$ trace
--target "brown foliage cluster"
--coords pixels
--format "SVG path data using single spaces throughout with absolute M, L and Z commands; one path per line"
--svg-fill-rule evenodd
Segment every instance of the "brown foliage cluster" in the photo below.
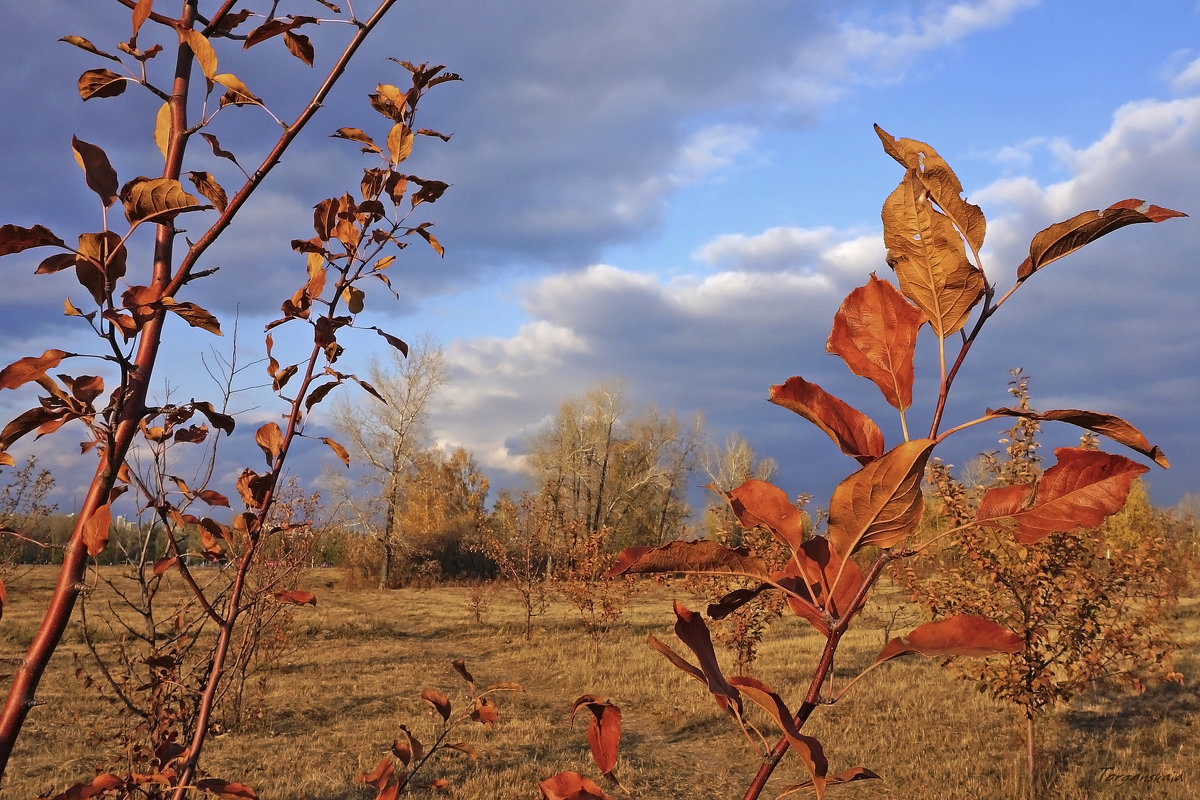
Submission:
M 1099 554 L 1079 530 L 1093 528 L 1123 508 L 1136 478 L 1149 469 L 1138 462 L 1088 446 L 1056 450 L 1056 463 L 1042 471 L 1036 456 L 1036 433 L 1041 421 L 1063 422 L 1106 437 L 1166 468 L 1166 456 L 1127 421 L 1105 413 L 1074 409 L 1033 412 L 1018 390 L 1019 407 L 990 409 L 982 416 L 943 430 L 943 412 L 960 367 L 987 321 L 1039 270 L 1111 231 L 1133 223 L 1155 223 L 1184 215 L 1131 198 L 1050 226 L 1033 237 L 1028 258 L 1016 268 L 1011 288 L 1001 296 L 983 271 L 980 255 L 987 227 L 982 211 L 962 198 L 962 184 L 936 150 L 921 141 L 897 139 L 876 126 L 884 150 L 904 168 L 904 176 L 881 210 L 888 261 L 897 285 L 873 275 L 847 297 L 836 314 L 826 349 L 841 358 L 852 372 L 871 381 L 899 416 L 900 441 L 889 444 L 882 428 L 870 417 L 798 375 L 770 389 L 770 400 L 814 424 L 860 466 L 834 489 L 824 530 L 817 536 L 782 490 L 755 478 L 722 493 L 741 528 L 767 531 L 784 553 L 782 562 L 761 549 L 712 541 L 675 542 L 659 547 L 629 547 L 620 553 L 609 576 L 674 573 L 731 579 L 741 584 L 708 607 L 709 618 L 722 619 L 763 595 L 775 595 L 825 639 L 799 706 L 753 677 L 725 678 L 703 615 L 675 601 L 675 632 L 696 663 L 651 636 L 651 646 L 686 674 L 698 680 L 766 758 L 744 796 L 757 799 L 782 756 L 794 750 L 811 777 L 806 784 L 787 787 L 786 793 L 810 787 L 820 798 L 831 784 L 878 777 L 860 766 L 832 774 L 821 742 L 800 731 L 819 706 L 836 702 L 859 678 L 835 693 L 826 685 L 842 637 L 864 608 L 870 592 L 888 565 L 954 539 L 962 539 L 961 585 L 985 585 L 989 596 L 1002 595 L 1001 564 L 1019 562 L 1032 577 L 1032 601 L 1041 616 L 1019 626 L 1000 604 L 964 602 L 947 583 L 932 596 L 940 617 L 886 643 L 866 672 L 908 653 L 936 657 L 1011 655 L 1010 665 L 1025 657 L 1058 604 L 1066 604 L 1083 632 L 1036 656 L 1074 680 L 1089 681 L 1106 665 L 1127 676 L 1129 666 L 1095 649 L 1096 642 L 1109 635 L 1129 652 L 1151 646 L 1154 661 L 1170 646 L 1137 612 L 1161 615 L 1165 596 L 1140 592 L 1156 566 L 1145 552 L 1126 562 Z M 976 496 L 954 481 L 933 454 L 946 437 L 993 419 L 1015 419 L 1009 459 L 994 471 L 1007 479 Z M 927 435 L 910 433 L 917 342 L 927 327 L 937 352 L 936 399 Z M 746 700 L 763 710 L 783 734 L 773 748 L 746 723 Z M 922 524 L 927 512 L 923 481 L 928 470 L 939 492 L 944 523 L 934 531 Z M 1094 602 L 1086 593 L 1101 562 L 1120 576 L 1111 594 Z M 1049 670 L 1026 682 L 1044 693 Z
M 1048 707 L 1065 703 L 1078 693 L 1109 682 L 1141 690 L 1146 680 L 1181 680 L 1171 665 L 1172 640 L 1165 626 L 1177 598 L 1164 514 L 1152 510 L 1144 487 L 1137 484 L 1124 507 L 1095 529 L 1080 527 L 1051 533 L 1034 546 L 1022 541 L 1021 530 L 969 525 L 930 554 L 920 570 L 904 570 L 903 576 L 914 597 L 936 617 L 971 612 L 1000 622 L 1022 639 L 1020 651 L 985 662 L 956 662 L 957 672 L 1029 718 Z M 967 488 L 940 462 L 931 462 L 929 474 L 934 500 L 923 525 L 931 531 L 955 527 L 978 515 L 982 499 L 995 489 L 1045 480 L 1038 451 L 1039 421 L 1023 416 L 1010 428 L 1003 460 L 987 455 L 981 485 Z M 1027 378 L 1016 371 L 1011 390 L 1024 410 L 1029 408 Z M 1096 443 L 1085 436 L 1085 451 Z
M 433 709 L 436 719 L 430 738 L 421 739 L 406 723 L 398 725 L 403 737 L 395 739 L 372 771 L 358 774 L 357 781 L 377 790 L 376 800 L 391 800 L 417 786 L 436 792 L 450 792 L 454 786 L 444 777 L 427 780 L 421 785 L 415 779 L 437 753 L 457 752 L 473 760 L 479 757 L 475 747 L 467 740 L 451 741 L 449 736 L 464 723 L 474 722 L 490 729 L 501 719 L 494 696 L 505 691 L 523 691 L 521 684 L 506 682 L 480 687 L 462 659 L 453 661 L 452 667 L 470 689 L 465 708 L 456 712 L 450 697 L 439 689 L 426 687 L 419 697 Z
M 64 300 L 64 314 L 96 337 L 97 353 L 73 353 L 53 347 L 0 369 L 0 390 L 39 389 L 38 403 L 0 430 L 0 465 L 14 465 L 8 449 L 22 437 L 51 435 L 68 424 L 86 433 L 80 452 L 95 462 L 95 474 L 63 549 L 61 578 L 38 634 L 14 674 L 0 718 L 0 772 L 6 767 L 47 663 L 62 637 L 86 582 L 87 563 L 109 551 L 124 493 L 151 519 L 123 555 L 133 562 L 123 608 L 90 616 L 91 641 L 96 667 L 138 731 L 122 770 L 73 787 L 64 795 L 132 794 L 181 797 L 194 789 L 235 797 L 254 797 L 250 787 L 205 775 L 198 762 L 224 696 L 238 719 L 247 678 L 286 643 L 286 607 L 315 604 L 316 597 L 295 584 L 314 540 L 303 498 L 290 498 L 282 477 L 288 454 L 316 406 L 343 384 L 376 394 L 370 383 L 338 369 L 338 362 L 356 329 L 370 332 L 403 353 L 405 341 L 361 319 L 369 295 L 396 294 L 387 270 L 410 241 L 421 240 L 440 254 L 445 251 L 426 223 L 411 218 L 447 191 L 447 183 L 410 174 L 406 163 L 419 136 L 448 140 L 449 136 L 417 125 L 417 106 L 430 89 L 460 77 L 438 65 L 397 62 L 410 85 L 379 84 L 367 101 L 384 118 L 382 145 L 361 129 L 340 127 L 332 136 L 353 142 L 376 164 L 365 169 L 356 191 L 318 201 L 311 216 L 314 237 L 291 242 L 304 267 L 298 289 L 280 305 L 281 316 L 266 326 L 266 374 L 286 411 L 253 432 L 266 469 L 246 467 L 229 487 L 212 488 L 217 443 L 238 427 L 227 406 L 239 369 L 231 357 L 218 380 L 225 402 L 149 403 L 168 315 L 218 337 L 224 332 L 214 313 L 182 298 L 192 282 L 215 274 L 200 262 L 277 165 L 395 0 L 383 0 L 367 18 L 327 2 L 328 21 L 346 22 L 343 46 L 295 118 L 284 122 L 229 66 L 241 51 L 274 40 L 307 66 L 314 65 L 314 43 L 303 31 L 323 21 L 311 16 L 277 15 L 276 3 L 224 4 L 205 17 L 188 1 L 172 19 L 147 0 L 130 1 L 132 34 L 112 52 L 79 35 L 64 36 L 63 41 L 123 70 L 89 69 L 77 81 L 82 101 L 117 97 L 133 86 L 161 102 L 152 128 L 163 163 L 122 184 L 102 147 L 73 136 L 71 150 L 99 204 L 99 228 L 66 240 L 44 226 L 0 225 L 0 257 L 45 247 L 55 251 L 36 265 L 37 275 L 72 272 L 86 302 Z M 250 170 L 215 134 L 230 116 L 246 123 L 248 114 L 265 115 L 280 125 Z M 206 144 L 221 174 L 185 169 L 189 143 Z M 184 604 L 168 610 L 155 601 L 167 576 L 187 587 Z M 307 353 L 292 363 L 272 337 L 285 325 Z M 343 462 L 349 463 L 348 451 L 332 438 L 315 436 Z M 81 374 L 68 364 L 79 363 L 100 364 L 103 374 Z M 179 467 L 193 451 L 194 478 Z M 186 214 L 191 221 L 186 243 L 178 219 Z M 150 255 L 142 269 L 134 261 L 138 252 Z
M 566 552 L 565 561 L 553 576 L 555 588 L 576 610 L 590 638 L 597 641 L 615 624 L 630 601 L 637 588 L 631 577 L 618 580 L 604 580 L 604 575 L 611 561 L 609 542 L 611 532 L 606 527 L 598 531 L 576 537 L 572 547 Z

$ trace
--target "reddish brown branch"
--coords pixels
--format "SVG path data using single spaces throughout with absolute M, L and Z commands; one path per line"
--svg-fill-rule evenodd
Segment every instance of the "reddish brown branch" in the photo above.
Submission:
M 892 555 L 889 550 L 881 550 L 864 575 L 863 580 L 849 607 L 849 611 L 831 627 L 826 643 L 806 696 L 795 717 L 796 730 L 801 729 L 815 708 L 819 705 L 821 688 L 832 669 L 837 648 L 844 633 L 865 602 L 867 595 Z M 775 769 L 789 748 L 787 737 L 781 737 L 771 752 L 763 762 L 744 795 L 742 800 L 757 800 Z
M 35 703 L 35 695 L 42 676 L 67 627 L 84 578 L 88 557 L 84 536 L 85 527 L 94 511 L 108 503 L 118 470 L 132 443 L 145 409 L 145 402 L 161 339 L 165 310 L 160 310 L 143 328 L 136 357 L 119 405 L 118 418 L 78 514 L 48 608 L 23 661 L 16 672 L 0 717 L 0 776 L 5 771 L 17 739 L 29 711 Z M 172 137 L 163 176 L 177 179 L 180 174 L 185 143 L 180 135 L 185 125 L 184 112 L 193 57 L 190 49 L 181 46 L 176 65 L 176 76 L 172 99 L 173 109 Z M 162 224 L 157 227 L 154 252 L 154 283 L 162 286 L 169 280 L 174 232 L 172 224 Z M 190 24 L 197 0 L 188 0 L 184 12 L 184 23 Z

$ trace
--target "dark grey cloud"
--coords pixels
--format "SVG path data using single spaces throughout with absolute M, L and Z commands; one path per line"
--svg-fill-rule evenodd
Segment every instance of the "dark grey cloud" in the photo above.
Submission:
M 460 1 L 397 7 L 365 46 L 333 95 L 264 188 L 264 205 L 236 223 L 225 243 L 205 256 L 205 264 L 225 267 L 219 275 L 190 287 L 195 299 L 227 311 L 250 275 L 257 289 L 240 302 L 265 316 L 296 287 L 297 263 L 286 243 L 311 234 L 307 208 L 357 185 L 362 165 L 353 145 L 327 138 L 339 126 L 358 126 L 382 139 L 387 128 L 364 100 L 379 82 L 404 84 L 405 72 L 388 57 L 445 64 L 465 81 L 441 87 L 428 98 L 421 124 L 455 135 L 450 143 L 424 142 L 408 166 L 415 173 L 449 182 L 454 188 L 426 214 L 450 249 L 445 261 L 418 247 L 402 259 L 406 305 L 502 269 L 581 269 L 614 243 L 648 237 L 661 225 L 667 204 L 681 184 L 733 160 L 755 128 L 815 118 L 854 64 L 867 71 L 883 66 L 862 24 L 843 25 L 828 8 L 773 0 L 752 3 L 700 0 L 686 9 L 626 0 L 594 7 L 535 2 L 488 4 Z M 70 155 L 70 136 L 76 134 L 103 147 L 123 180 L 157 168 L 151 129 L 159 101 L 134 87 L 118 98 L 78 101 L 73 84 L 82 70 L 111 64 L 56 39 L 65 34 L 83 35 L 110 52 L 130 29 L 124 9 L 79 18 L 65 2 L 18 5 L 0 37 L 0 52 L 8 79 L 0 89 L 0 104 L 32 112 L 8 117 L 1 166 L 6 184 L 23 188 L 4 221 L 46 224 L 65 238 L 100 226 L 98 209 Z M 311 27 L 318 64 L 311 70 L 286 54 L 279 38 L 243 52 L 218 41 L 220 70 L 237 73 L 285 121 L 298 112 L 344 37 L 345 25 Z M 911 40 L 903 60 L 981 25 L 998 24 L 1021 4 L 980 3 L 977 19 L 956 10 L 942 23 L 919 3 L 893 9 Z M 252 169 L 279 130 L 259 108 L 225 108 L 208 129 Z M 191 144 L 188 168 L 212 171 L 228 188 L 237 184 L 238 173 L 197 139 Z M 42 281 L 21 302 L 61 302 L 62 289 Z M 162 31 L 148 22 L 140 37 L 143 47 Z M 195 233 L 212 215 L 194 215 L 186 224 Z M 162 58 L 149 63 L 157 75 L 171 66 Z
M 705 412 L 717 432 L 737 428 L 786 465 L 790 491 L 816 491 L 851 466 L 817 430 L 764 400 L 768 386 L 801 373 L 880 418 L 892 419 L 872 388 L 822 352 L 830 318 L 842 296 L 881 264 L 873 197 L 854 226 L 827 224 L 695 234 L 696 263 L 674 264 L 648 276 L 607 257 L 614 245 L 654 240 L 681 188 L 755 156 L 753 145 L 761 131 L 806 127 L 857 84 L 902 80 L 908 63 L 983 28 L 1001 25 L 1029 3 L 993 0 L 852 6 L 840 20 L 832 7 L 772 0 L 751 3 L 705 0 L 678 7 L 625 0 L 595 6 L 537 2 L 490 4 L 459 1 L 398 7 L 343 80 L 341 87 L 264 188 L 263 203 L 239 220 L 200 267 L 221 266 L 218 274 L 189 288 L 189 297 L 218 311 L 228 330 L 237 301 L 246 331 L 257 330 L 302 280 L 304 262 L 287 249 L 290 239 L 311 236 L 311 205 L 356 186 L 362 165 L 354 146 L 327 137 L 344 124 L 385 133 L 364 98 L 380 82 L 403 83 L 403 72 L 388 57 L 443 63 L 465 77 L 430 94 L 421 123 L 454 135 L 447 145 L 430 140 L 409 165 L 413 172 L 454 184 L 444 199 L 425 211 L 449 249 L 444 260 L 418 245 L 392 267 L 401 299 L 395 317 L 417 310 L 424 298 L 509 274 L 519 281 L 528 323 L 512 335 L 447 342 L 457 375 L 436 432 L 448 444 L 465 444 L 490 470 L 518 469 L 515 448 L 565 397 L 611 376 L 624 375 L 634 402 Z M 98 226 L 97 206 L 69 152 L 72 132 L 105 147 L 123 179 L 151 169 L 156 154 L 149 128 L 157 102 L 129 94 L 81 104 L 73 95 L 76 76 L 97 60 L 54 39 L 73 32 L 105 46 L 126 34 L 123 14 L 72 19 L 69 3 L 22 4 L 13 24 L 0 31 L 0 61 L 11 78 L 0 89 L 0 101 L 30 113 L 5 119 L 1 165 L 6 185 L 23 187 L 6 198 L 2 222 L 45 223 L 65 238 Z M 1098 398 L 1104 381 L 1087 382 L 1087 367 L 1028 336 L 1039 324 L 1079 340 L 1063 347 L 1094 342 L 1096 311 L 1135 297 L 1131 282 L 1092 297 L 1047 275 L 1025 312 L 990 334 L 995 342 L 1032 341 L 1031 372 L 1064 378 L 1045 382 L 1049 397 Z M 1062 162 L 1072 178 L 1060 187 L 1020 184 L 999 210 L 993 236 L 998 262 L 1018 255 L 1019 242 L 1044 223 L 1095 204 L 1091 196 L 1125 189 L 1100 167 L 1146 147 L 1134 119 L 1110 152 L 1080 152 Z M 1166 344 L 1154 315 L 1113 315 L 1110 324 L 1147 332 L 1142 344 L 1115 361 L 1160 397 L 1192 387 L 1188 350 Z M 311 73 L 274 41 L 221 60 L 286 117 L 300 109 Z M 68 274 L 12 283 L 1 303 L 7 329 L 21 331 L 19 356 L 44 349 L 37 336 L 59 325 L 63 296 L 78 294 Z M 1192 175 L 1169 165 L 1195 149 L 1176 133 L 1153 162 L 1120 173 L 1157 202 L 1190 205 Z M 250 168 L 277 130 L 257 109 L 229 109 L 211 129 Z M 981 369 L 953 410 L 965 417 L 1001 400 L 1008 354 L 981 346 Z M 1176 232 L 1154 241 L 1164 269 L 1186 262 L 1189 242 Z M 209 343 L 190 339 L 164 363 L 192 381 L 197 353 Z M 196 141 L 192 168 L 212 170 L 228 187 L 235 172 Z M 1181 293 L 1150 290 L 1136 302 L 1177 309 Z M 319 59 L 329 59 L 339 28 L 325 25 L 315 33 Z M 5 268 L 26 276 L 40 258 L 7 257 Z M 1093 274 L 1112 277 L 1116 258 L 1111 252 Z M 1047 311 L 1062 295 L 1076 298 L 1057 317 Z M 1152 353 L 1173 378 L 1136 360 Z M 205 219 L 199 214 L 185 223 L 198 231 Z M 1184 337 L 1195 331 L 1172 317 Z
M 786 411 L 764 403 L 768 387 L 796 373 L 826 388 L 880 421 L 890 442 L 899 441 L 897 418 L 872 387 L 823 351 L 832 315 L 844 294 L 873 271 L 889 274 L 871 237 L 854 230 L 777 228 L 757 234 L 716 236 L 696 249 L 698 257 L 728 266 L 725 271 L 698 270 L 695 278 L 663 278 L 603 265 L 530 283 L 523 304 L 533 321 L 510 339 L 458 341 L 449 350 L 465 402 L 441 417 L 447 439 L 478 443 L 485 464 L 520 466 L 512 431 L 536 427 L 560 400 L 614 374 L 624 375 L 636 401 L 704 412 L 715 432 L 738 430 L 779 463 L 789 491 L 811 491 L 821 499 L 851 468 L 819 431 Z M 1009 404 L 1008 370 L 1021 366 L 1032 379 L 1033 402 L 1038 408 L 1088 408 L 1122 415 L 1165 449 L 1176 466 L 1167 473 L 1155 467 L 1148 479 L 1161 502 L 1173 502 L 1196 487 L 1200 466 L 1196 426 L 1188 416 L 1191 400 L 1200 394 L 1200 316 L 1194 313 L 1193 269 L 1198 238 L 1192 218 L 1120 229 L 1034 275 L 987 325 L 959 376 L 942 428 L 980 417 L 986 408 Z M 1068 178 L 1052 185 L 1008 177 L 972 192 L 991 220 L 986 262 L 1001 295 L 1010 287 L 1033 234 L 1052 223 L 1133 195 L 1180 210 L 1200 210 L 1200 98 L 1130 104 L 1116 113 L 1111 126 L 1096 142 L 1074 149 L 1057 146 Z M 928 425 L 938 357 L 927 333 L 919 349 L 918 401 L 909 418 L 916 436 Z M 949 441 L 944 457 L 958 465 L 997 445 L 1007 426 L 993 421 Z M 1062 427 L 1046 431 L 1047 450 L 1077 442 L 1080 430 Z M 956 339 L 947 342 L 951 359 L 958 353 Z

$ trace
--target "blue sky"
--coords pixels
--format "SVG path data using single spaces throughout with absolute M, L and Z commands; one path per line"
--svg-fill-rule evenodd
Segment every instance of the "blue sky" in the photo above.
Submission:
M 779 485 L 825 504 L 835 483 L 855 468 L 817 429 L 765 400 L 769 386 L 801 374 L 877 418 L 892 444 L 899 440 L 896 419 L 874 389 L 823 352 L 831 318 L 842 298 L 875 271 L 886 278 L 878 210 L 902 172 L 882 151 L 871 124 L 937 147 L 990 220 L 984 267 L 1003 292 L 1033 233 L 1052 223 L 1132 196 L 1200 215 L 1200 6 L 1195 2 L 1037 2 L 1014 0 L 812 3 L 730 0 L 655 2 L 481 4 L 462 1 L 400 3 L 259 200 L 207 260 L 223 268 L 188 298 L 210 306 L 230 332 L 237 298 L 243 357 L 262 349 L 259 331 L 304 274 L 287 241 L 311 235 L 309 207 L 358 183 L 357 150 L 326 136 L 338 127 L 375 125 L 364 96 L 378 83 L 403 79 L 386 57 L 445 63 L 465 79 L 430 94 L 421 123 L 455 135 L 416 154 L 412 170 L 454 185 L 429 212 L 447 256 L 405 252 L 395 277 L 402 301 L 371 298 L 371 322 L 413 341 L 429 333 L 446 349 L 452 377 L 432 424 L 439 443 L 469 448 L 498 485 L 519 486 L 524 442 L 565 398 L 620 375 L 633 403 L 704 413 L 716 440 L 735 429 L 780 463 Z M 1035 276 L 993 322 L 972 354 L 947 417 L 952 424 L 1006 402 L 1007 369 L 1020 366 L 1030 373 L 1035 406 L 1093 408 L 1123 415 L 1166 450 L 1174 468 L 1147 476 L 1156 501 L 1167 505 L 1200 488 L 1200 423 L 1191 412 L 1200 389 L 1194 219 L 1123 229 Z M 96 205 L 70 153 L 72 133 L 105 148 L 122 178 L 156 173 L 152 102 L 136 93 L 81 104 L 74 88 L 79 72 L 106 64 L 56 39 L 74 33 L 108 48 L 127 35 L 128 17 L 116 3 L 83 18 L 70 3 L 15 4 L 1 33 L 0 131 L 1 223 L 45 224 L 66 239 L 98 225 Z M 5 257 L 0 317 L 5 361 L 87 341 L 61 329 L 62 298 L 82 293 L 67 274 L 34 277 L 39 251 Z M 224 61 L 272 106 L 288 112 L 315 74 L 270 42 Z M 212 394 L 196 354 L 232 344 L 177 327 L 162 377 L 179 397 Z M 216 133 L 249 164 L 270 125 L 243 114 Z M 36 451 L 66 477 L 85 468 L 66 429 Z M 947 447 L 954 464 L 996 446 L 1000 424 L 978 428 Z M 220 480 L 261 461 L 245 422 Z M 5 420 L 36 402 L 29 387 L 0 396 Z M 283 406 L 268 395 L 254 400 L 250 420 L 265 419 Z M 326 24 L 317 38 L 319 68 L 340 31 Z M 348 365 L 364 369 L 371 341 L 350 344 Z M 192 169 L 218 169 L 200 146 Z M 290 13 L 319 13 L 319 4 L 296 2 Z M 1066 430 L 1048 441 L 1067 445 L 1078 437 Z M 930 393 L 927 368 L 917 393 Z

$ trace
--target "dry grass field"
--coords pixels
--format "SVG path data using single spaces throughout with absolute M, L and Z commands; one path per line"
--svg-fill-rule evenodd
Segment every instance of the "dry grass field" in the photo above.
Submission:
M 471 742 L 480 754 L 476 760 L 448 751 L 426 768 L 424 783 L 445 776 L 455 798 L 535 798 L 538 781 L 567 768 L 599 779 L 588 756 L 583 725 L 567 726 L 571 702 L 582 693 L 601 695 L 623 709 L 622 757 L 616 770 L 635 798 L 740 798 L 758 759 L 700 686 L 648 649 L 647 633 L 674 644 L 669 590 L 660 586 L 638 596 L 613 631 L 594 643 L 569 607 L 559 602 L 535 622 L 533 641 L 525 642 L 516 593 L 497 589 L 481 626 L 470 614 L 467 588 L 389 591 L 344 589 L 338 572 L 317 570 L 308 578 L 319 605 L 298 609 L 285 661 L 251 700 L 256 710 L 245 730 L 212 737 L 201 765 L 211 774 L 253 786 L 262 799 L 371 800 L 375 793 L 354 781 L 358 772 L 371 770 L 404 724 L 428 741 L 438 719 L 418 695 L 424 686 L 439 687 L 461 704 L 467 689 L 450 664 L 462 657 L 479 682 L 519 681 L 526 691 L 498 695 L 502 720 L 492 731 L 469 722 L 450 737 Z M 935 663 L 913 657 L 880 668 L 835 706 L 818 710 L 807 731 L 824 741 L 832 772 L 861 763 L 885 779 L 830 788 L 834 798 L 1019 798 L 1023 751 L 1014 718 Z M 1154 686 L 1142 695 L 1095 694 L 1045 719 L 1041 726 L 1045 798 L 1195 798 L 1200 791 L 1200 600 L 1182 604 L 1176 623 L 1181 649 L 1176 663 L 1188 685 Z M 57 653 L 0 794 L 13 799 L 53 794 L 90 777 L 115 748 L 109 706 L 74 678 L 73 655 L 87 655 L 74 632 Z M 806 626 L 789 619 L 778 622 L 755 667 L 758 676 L 795 702 L 819 642 Z M 37 569 L 12 581 L 0 629 L 3 658 L 18 656 L 30 635 L 53 574 Z M 884 641 L 882 628 L 867 625 L 845 641 L 836 679 L 844 681 L 872 659 Z M 772 797 L 804 775 L 799 764 L 786 759 L 764 796 Z M 870 616 L 881 620 L 899 595 L 884 598 Z

